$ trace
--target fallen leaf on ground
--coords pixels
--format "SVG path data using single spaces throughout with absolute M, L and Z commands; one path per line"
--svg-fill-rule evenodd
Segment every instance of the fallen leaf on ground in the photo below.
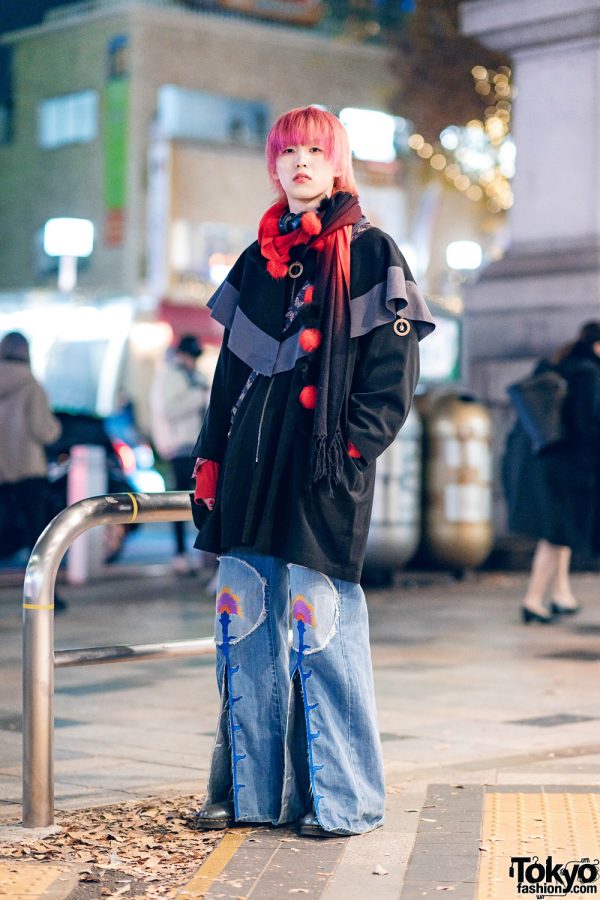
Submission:
M 186 886 L 222 836 L 222 832 L 206 833 L 194 828 L 194 814 L 201 804 L 199 796 L 186 796 L 127 802 L 104 807 L 56 813 L 57 824 L 63 829 L 58 835 L 39 840 L 29 839 L 18 844 L 0 842 L 0 858 L 15 860 L 37 860 L 49 863 L 65 862 L 77 866 L 85 865 L 78 876 L 81 883 L 101 884 L 105 878 L 118 876 L 120 887 L 107 888 L 108 894 L 97 890 L 95 896 L 125 897 L 130 900 L 171 900 Z

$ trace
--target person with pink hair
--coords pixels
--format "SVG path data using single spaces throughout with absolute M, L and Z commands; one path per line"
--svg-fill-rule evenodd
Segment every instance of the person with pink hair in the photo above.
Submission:
M 211 314 L 225 330 L 205 421 L 194 449 L 196 482 L 193 512 L 199 532 L 196 547 L 220 554 L 216 613 L 217 677 L 221 706 L 205 804 L 196 817 L 198 828 L 213 829 L 246 822 L 298 823 L 302 835 L 319 837 L 365 833 L 383 824 L 385 789 L 374 697 L 366 604 L 360 584 L 373 497 L 376 459 L 395 438 L 408 413 L 419 374 L 418 341 L 434 329 L 433 321 L 406 263 L 391 237 L 369 223 L 359 205 L 347 133 L 335 115 L 310 105 L 284 113 L 272 126 L 266 145 L 267 168 L 278 198 L 259 221 L 258 240 L 244 251 L 210 301 Z M 292 620 L 292 647 L 288 647 L 289 616 Z

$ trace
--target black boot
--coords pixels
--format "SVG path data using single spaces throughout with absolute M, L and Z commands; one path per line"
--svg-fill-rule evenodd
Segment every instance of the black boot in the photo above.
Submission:
M 204 807 L 197 812 L 194 821 L 197 828 L 201 830 L 220 830 L 233 827 L 236 823 L 233 803 L 230 801 L 217 802 Z
M 311 812 L 298 821 L 299 833 L 302 837 L 321 838 L 338 838 L 341 836 L 335 833 L 327 831 L 319 825 L 313 813 Z

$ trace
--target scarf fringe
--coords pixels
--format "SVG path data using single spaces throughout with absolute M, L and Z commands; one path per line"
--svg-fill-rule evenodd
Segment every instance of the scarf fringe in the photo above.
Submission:
M 314 436 L 312 446 L 311 475 L 311 483 L 314 484 L 321 481 L 325 482 L 328 497 L 333 497 L 333 487 L 340 482 L 343 465 L 344 454 L 347 453 L 340 430 L 337 430 L 333 441 L 328 447 L 326 435 Z

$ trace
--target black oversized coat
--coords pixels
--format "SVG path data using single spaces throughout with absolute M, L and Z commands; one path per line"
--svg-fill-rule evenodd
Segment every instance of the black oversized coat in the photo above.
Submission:
M 600 553 L 600 360 L 592 355 L 568 356 L 557 367 L 567 381 L 568 391 L 565 407 L 566 441 L 537 455 L 532 452 L 529 438 L 518 422 L 509 435 L 503 462 L 503 478 L 507 500 L 510 531 L 538 539 L 544 539 L 555 545 L 567 546 L 582 554 Z
M 309 251 L 303 259 L 304 277 L 295 281 L 287 276 L 284 285 L 264 275 L 266 263 L 257 242 L 246 249 L 210 302 L 213 317 L 226 328 L 212 387 L 209 409 L 192 455 L 221 463 L 214 511 L 196 505 L 193 515 L 200 532 L 195 547 L 218 553 L 235 550 L 271 555 L 353 582 L 359 581 L 364 558 L 374 490 L 375 460 L 394 439 L 408 413 L 419 373 L 418 340 L 434 328 L 430 315 L 404 259 L 390 237 L 375 227 L 359 227 L 351 244 L 351 340 L 341 424 L 344 440 L 351 440 L 361 452 L 361 460 L 345 456 L 342 477 L 330 496 L 323 484 L 308 486 L 308 468 L 314 412 L 303 408 L 297 399 L 303 384 L 304 353 L 298 342 L 303 317 L 291 318 L 288 312 L 296 294 L 314 280 L 315 251 Z M 408 335 L 397 335 L 393 327 L 397 310 L 412 322 Z M 258 374 L 240 402 L 240 396 L 253 370 Z

